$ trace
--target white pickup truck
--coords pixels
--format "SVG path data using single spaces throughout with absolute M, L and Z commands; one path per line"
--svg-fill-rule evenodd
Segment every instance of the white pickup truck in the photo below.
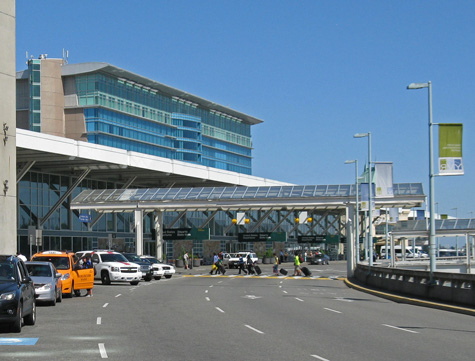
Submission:
M 90 256 L 95 270 L 95 279 L 101 279 L 102 284 L 108 285 L 112 282 L 128 282 L 132 285 L 137 285 L 142 278 L 142 272 L 140 266 L 127 260 L 122 254 L 117 252 L 104 250 L 105 251 L 90 251 L 80 252 L 82 257 L 85 256 Z

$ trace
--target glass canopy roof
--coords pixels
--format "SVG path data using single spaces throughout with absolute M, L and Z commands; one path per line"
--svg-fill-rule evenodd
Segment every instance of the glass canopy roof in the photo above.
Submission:
M 82 205 L 114 202 L 112 203 L 151 201 L 190 201 L 209 200 L 282 199 L 296 199 L 315 198 L 338 197 L 355 197 L 355 185 L 299 185 L 295 186 L 246 187 L 212 187 L 190 188 L 165 188 L 131 189 L 86 190 L 82 192 L 72 201 L 72 205 Z M 403 183 L 393 185 L 394 197 L 424 196 L 422 183 Z

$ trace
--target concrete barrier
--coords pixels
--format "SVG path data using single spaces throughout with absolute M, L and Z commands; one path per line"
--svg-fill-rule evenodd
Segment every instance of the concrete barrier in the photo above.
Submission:
M 440 272 L 434 272 L 434 284 L 429 284 L 430 272 L 424 271 L 391 268 L 375 267 L 370 267 L 358 263 L 354 276 L 359 282 L 379 289 L 425 299 L 445 302 L 458 305 L 463 305 L 475 307 L 475 274 L 467 274 Z

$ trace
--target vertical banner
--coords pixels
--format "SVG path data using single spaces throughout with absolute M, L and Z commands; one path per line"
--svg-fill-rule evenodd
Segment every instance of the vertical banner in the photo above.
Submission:
M 462 146 L 463 124 L 457 123 L 450 124 L 439 124 L 439 176 L 459 175 L 463 175 L 464 173 L 462 157 Z
M 360 184 L 361 194 L 361 205 L 360 210 L 363 211 L 368 211 L 369 209 L 369 190 L 368 183 L 362 183 Z M 375 187 L 373 182 L 372 193 L 374 199 L 374 195 Z M 372 210 L 376 209 L 375 208 L 375 203 L 373 198 L 372 206 Z
M 389 210 L 389 214 L 388 223 L 393 224 L 397 223 L 399 220 L 399 208 L 390 208 Z
M 394 197 L 393 188 L 393 162 L 374 162 L 375 167 L 374 178 L 373 180 L 375 184 L 376 188 L 375 197 L 378 198 Z

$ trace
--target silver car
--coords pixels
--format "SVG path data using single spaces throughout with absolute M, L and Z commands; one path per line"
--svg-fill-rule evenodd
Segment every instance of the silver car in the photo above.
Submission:
M 62 302 L 62 286 L 61 273 L 58 273 L 52 262 L 34 261 L 24 262 L 27 268 L 31 279 L 33 280 L 38 302 L 42 301 L 47 302 L 54 306 L 56 305 L 56 302 Z

